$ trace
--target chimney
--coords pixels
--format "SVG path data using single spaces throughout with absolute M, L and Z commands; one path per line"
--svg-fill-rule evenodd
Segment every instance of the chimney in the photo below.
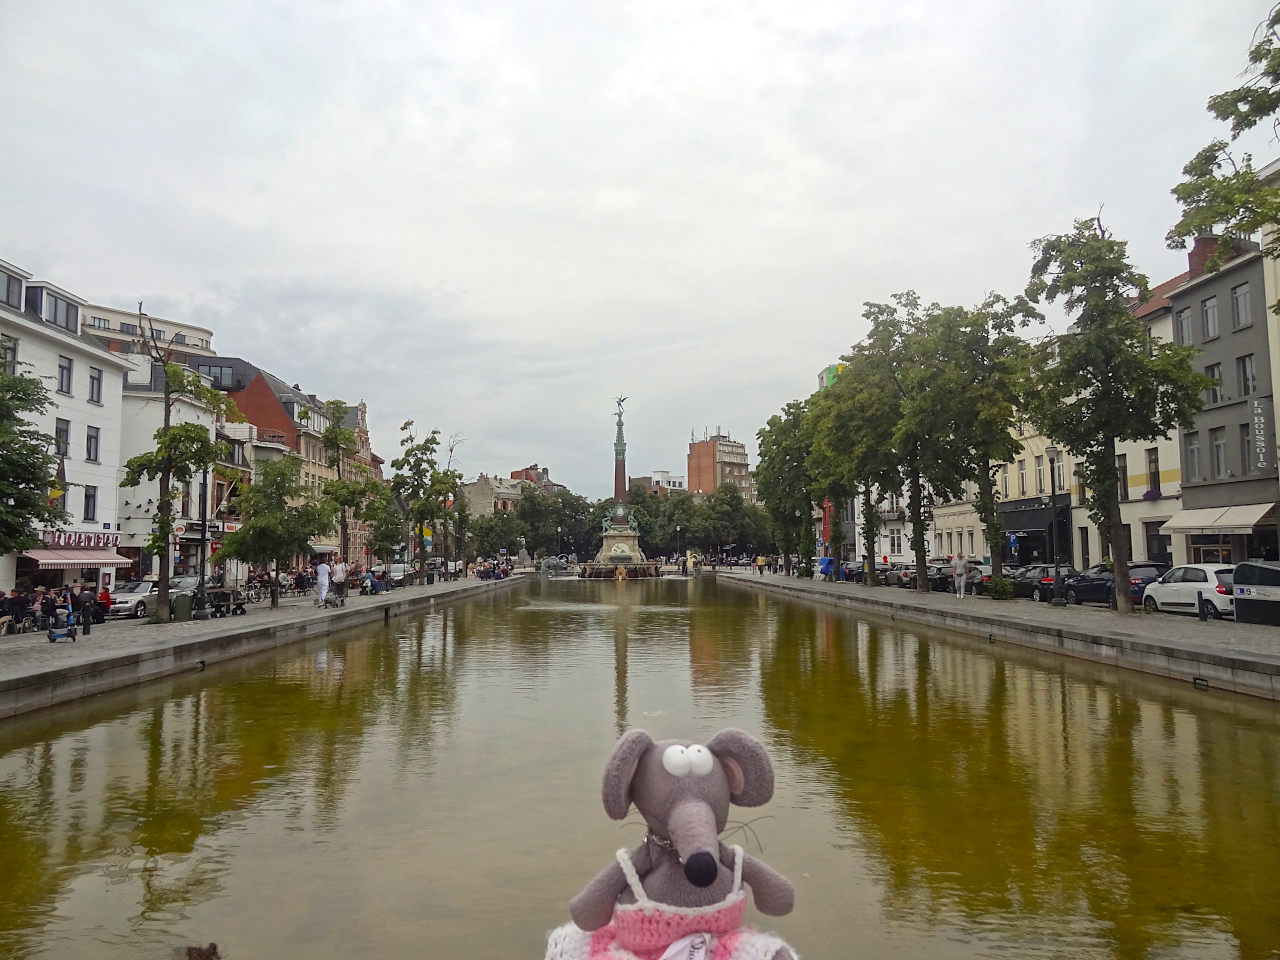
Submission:
M 1208 260 L 1212 257 L 1219 247 L 1220 238 L 1211 234 L 1205 235 L 1196 235 L 1192 249 L 1188 253 L 1189 279 L 1194 279 L 1203 275 L 1206 271 L 1205 267 Z

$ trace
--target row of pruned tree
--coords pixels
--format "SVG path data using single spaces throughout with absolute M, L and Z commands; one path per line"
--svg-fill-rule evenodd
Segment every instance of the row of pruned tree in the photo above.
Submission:
M 1111 544 L 1118 611 L 1131 611 L 1125 538 L 1111 535 L 1121 526 L 1116 455 L 1118 442 L 1159 439 L 1192 421 L 1212 380 L 1194 371 L 1194 348 L 1153 340 L 1131 309 L 1148 298 L 1148 280 L 1128 262 L 1126 246 L 1096 218 L 1077 220 L 1071 231 L 1036 240 L 1030 278 L 1024 294 L 1011 298 L 993 294 L 975 308 L 924 304 L 913 291 L 865 307 L 868 334 L 843 358 L 846 366 L 833 385 L 802 401 L 792 401 L 761 429 L 757 487 L 790 552 L 808 524 L 813 503 L 861 499 L 865 554 L 874 558 L 878 519 L 874 504 L 887 491 L 905 490 L 916 563 L 926 561 L 925 535 L 932 503 L 956 497 L 971 482 L 997 574 L 1004 539 L 993 466 L 1016 455 L 1021 445 L 1011 427 L 1022 417 L 1076 456 L 1091 517 Z M 1228 237 L 1208 266 L 1214 270 L 1232 251 L 1231 238 L 1264 232 L 1264 255 L 1280 259 L 1280 218 L 1280 189 L 1262 179 L 1248 154 L 1235 158 L 1230 147 L 1241 135 L 1280 113 L 1280 10 L 1277 3 L 1255 33 L 1246 83 L 1209 99 L 1208 110 L 1231 127 L 1230 140 L 1215 140 L 1185 165 L 1183 182 L 1172 190 L 1184 212 L 1165 239 L 1178 249 L 1192 236 L 1221 229 Z M 1042 321 L 1039 303 L 1060 301 L 1073 321 L 1066 334 L 1027 339 L 1028 326 Z M 844 539 L 837 523 L 830 539 Z

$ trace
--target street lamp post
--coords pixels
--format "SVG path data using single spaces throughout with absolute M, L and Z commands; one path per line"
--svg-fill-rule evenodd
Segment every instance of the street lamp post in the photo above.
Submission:
M 1057 472 L 1056 467 L 1060 452 L 1056 445 L 1051 444 L 1046 447 L 1046 454 L 1049 460 L 1051 488 L 1050 505 L 1049 543 L 1053 557 L 1054 569 L 1053 586 L 1051 604 L 1057 606 L 1064 605 L 1063 588 L 1060 573 L 1060 564 L 1058 547 L 1056 498 L 1057 494 L 1056 484 Z
M 559 525 L 557 525 L 557 558 L 561 552 L 561 535 L 562 527 Z
M 682 555 L 681 546 L 681 525 L 677 524 L 675 529 L 677 533 L 677 555 Z
M 795 515 L 797 523 L 797 559 L 801 555 L 800 550 L 800 542 L 804 535 L 804 529 L 801 520 L 802 512 L 800 508 L 795 509 Z M 796 575 L 801 575 L 797 564 Z

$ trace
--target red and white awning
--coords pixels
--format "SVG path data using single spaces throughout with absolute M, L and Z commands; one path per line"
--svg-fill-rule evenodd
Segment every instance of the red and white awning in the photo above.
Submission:
M 133 560 L 122 556 L 110 550 L 83 550 L 33 549 L 23 553 L 24 557 L 34 560 L 40 569 L 72 569 L 127 566 L 132 564 Z

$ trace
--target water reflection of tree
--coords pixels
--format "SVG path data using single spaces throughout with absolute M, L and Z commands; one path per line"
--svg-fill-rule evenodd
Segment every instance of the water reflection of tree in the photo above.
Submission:
M 0 756 L 0 954 L 21 954 L 66 887 L 89 864 L 101 864 L 113 880 L 138 884 L 138 923 L 173 914 L 218 892 L 223 864 L 215 857 L 192 856 L 198 842 L 267 796 L 283 795 L 294 800 L 294 816 L 302 816 L 304 797 L 312 798 L 309 830 L 336 828 L 344 797 L 355 778 L 368 735 L 375 724 L 401 725 L 398 737 L 421 757 L 434 741 L 422 731 L 439 729 L 439 719 L 457 709 L 452 679 L 442 662 L 423 656 L 416 640 L 398 644 L 385 630 L 379 637 L 334 641 L 322 648 L 283 652 L 273 662 L 239 670 L 234 677 L 201 689 L 195 680 L 178 682 L 175 694 L 123 715 L 85 713 L 91 725 L 53 727 L 44 738 Z
M 808 608 L 779 605 L 775 636 L 760 665 L 766 717 L 792 740 L 797 753 L 825 777 L 885 882 L 889 908 L 989 931 L 1005 921 L 1011 936 L 1093 936 L 1109 942 L 1118 957 L 1147 957 L 1194 937 L 1233 936 L 1243 957 L 1264 956 L 1279 943 L 1280 817 L 1276 811 L 1280 734 L 1273 714 L 1250 704 L 1262 722 L 1246 722 L 1161 688 L 1157 698 L 1132 693 L 1145 681 L 1118 684 L 1072 680 L 1072 665 L 1044 668 L 1008 660 L 977 647 L 937 643 Z

